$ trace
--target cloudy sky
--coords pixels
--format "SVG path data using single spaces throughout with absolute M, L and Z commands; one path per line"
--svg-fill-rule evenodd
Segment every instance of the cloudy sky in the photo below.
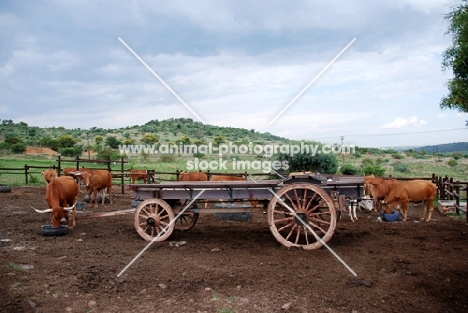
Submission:
M 468 141 L 467 114 L 439 109 L 440 98 L 447 93 L 446 83 L 452 74 L 441 70 L 442 53 L 451 44 L 451 37 L 445 34 L 448 24 L 444 17 L 459 0 L 332 1 L 102 1 L 3 1 L 0 5 L 0 118 L 42 127 L 58 126 L 87 129 L 92 127 L 115 128 L 143 124 L 153 119 L 188 117 L 208 124 L 253 129 L 293 139 L 317 140 L 327 143 L 340 142 L 343 135 L 345 144 L 375 147 L 422 145 Z M 311 85 L 272 123 L 273 119 L 312 81 Z M 158 75 L 174 92 L 176 96 L 153 74 Z M 129 48 L 146 63 L 153 73 L 131 52 Z M 340 52 L 344 52 L 331 64 Z M 195 113 L 191 112 L 180 99 Z

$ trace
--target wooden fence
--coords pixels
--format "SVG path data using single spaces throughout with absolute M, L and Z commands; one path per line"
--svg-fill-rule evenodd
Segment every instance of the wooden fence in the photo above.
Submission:
M 63 159 L 59 156 L 57 160 L 57 165 L 45 166 L 33 166 L 25 164 L 22 168 L 0 168 L 0 172 L 6 174 L 15 174 L 24 175 L 25 179 L 25 184 L 29 184 L 29 175 L 35 173 L 40 173 L 33 170 L 40 169 L 40 170 L 49 169 L 57 169 L 60 176 L 64 163 L 72 163 L 78 170 L 80 167 L 87 167 L 82 165 L 91 163 L 95 165 L 104 164 L 104 167 L 88 167 L 93 169 L 108 169 L 112 174 L 112 178 L 120 180 L 117 185 L 121 185 L 121 192 L 124 194 L 125 177 L 129 177 L 130 171 L 125 169 L 125 164 L 129 162 L 122 157 L 119 161 L 103 160 L 94 160 L 75 158 L 77 159 Z M 456 213 L 464 212 L 465 214 L 468 210 L 468 181 L 454 181 L 453 178 L 436 176 L 434 173 L 431 177 L 411 178 L 406 178 L 390 177 L 399 180 L 412 180 L 416 179 L 429 180 L 436 184 L 438 188 L 438 200 L 449 200 L 454 201 Z M 149 170 L 147 172 L 147 182 L 150 183 L 159 180 L 168 181 L 173 179 L 162 179 L 156 175 L 175 175 L 175 180 L 179 180 L 180 171 L 172 172 L 168 172 Z M 246 172 L 240 173 L 218 173 L 207 171 L 208 178 L 214 175 L 223 175 L 242 176 L 246 178 L 253 176 L 267 176 L 267 174 L 258 173 L 250 174 Z M 112 164 L 116 165 L 119 164 L 119 170 L 112 170 Z M 468 224 L 468 214 L 466 214 L 466 220 Z

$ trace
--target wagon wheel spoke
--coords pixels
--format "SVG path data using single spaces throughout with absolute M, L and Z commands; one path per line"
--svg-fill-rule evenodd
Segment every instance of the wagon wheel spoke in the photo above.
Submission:
M 163 200 L 159 199 L 149 199 L 140 203 L 135 210 L 134 226 L 140 236 L 149 242 L 159 235 L 155 241 L 164 241 L 170 236 L 174 228 L 174 223 L 168 226 L 173 219 L 174 221 L 174 214 L 171 207 Z M 166 231 L 162 232 L 162 230 L 167 226 Z
M 287 247 L 299 247 L 305 249 L 315 249 L 321 246 L 332 237 L 336 224 L 336 214 L 334 202 L 326 192 L 317 185 L 305 183 L 286 185 L 278 191 L 276 196 L 271 199 L 268 208 L 268 220 L 271 231 L 277 240 L 283 245 Z M 286 199 L 285 203 L 279 199 Z
M 284 195 L 287 199 L 288 199 L 291 204 L 291 205 L 295 211 L 296 210 L 298 209 L 294 202 L 286 192 Z
M 176 220 L 175 227 L 176 230 L 185 231 L 191 229 L 196 223 L 198 219 L 199 215 L 199 213 L 191 212 L 187 212 L 183 214 Z

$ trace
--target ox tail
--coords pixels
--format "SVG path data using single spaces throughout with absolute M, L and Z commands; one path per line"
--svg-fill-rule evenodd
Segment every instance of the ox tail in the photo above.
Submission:
M 52 209 L 40 210 L 39 210 L 35 208 L 31 205 L 29 205 L 32 209 L 39 213 L 47 213 L 52 212 Z

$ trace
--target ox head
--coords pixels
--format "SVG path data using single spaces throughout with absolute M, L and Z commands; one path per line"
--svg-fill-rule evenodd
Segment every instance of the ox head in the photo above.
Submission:
M 64 216 L 67 220 L 68 218 L 68 212 L 73 210 L 76 205 L 76 201 L 72 207 L 55 207 L 51 209 L 39 210 L 30 205 L 30 207 L 34 209 L 36 212 L 41 213 L 47 213 L 51 212 L 52 214 L 51 220 L 53 227 L 57 228 L 60 227 L 60 222 Z
M 69 173 L 72 174 L 81 180 L 85 186 L 89 186 L 91 175 L 89 172 L 85 171 L 81 172 L 82 171 L 76 171 L 78 172 L 73 172 Z

